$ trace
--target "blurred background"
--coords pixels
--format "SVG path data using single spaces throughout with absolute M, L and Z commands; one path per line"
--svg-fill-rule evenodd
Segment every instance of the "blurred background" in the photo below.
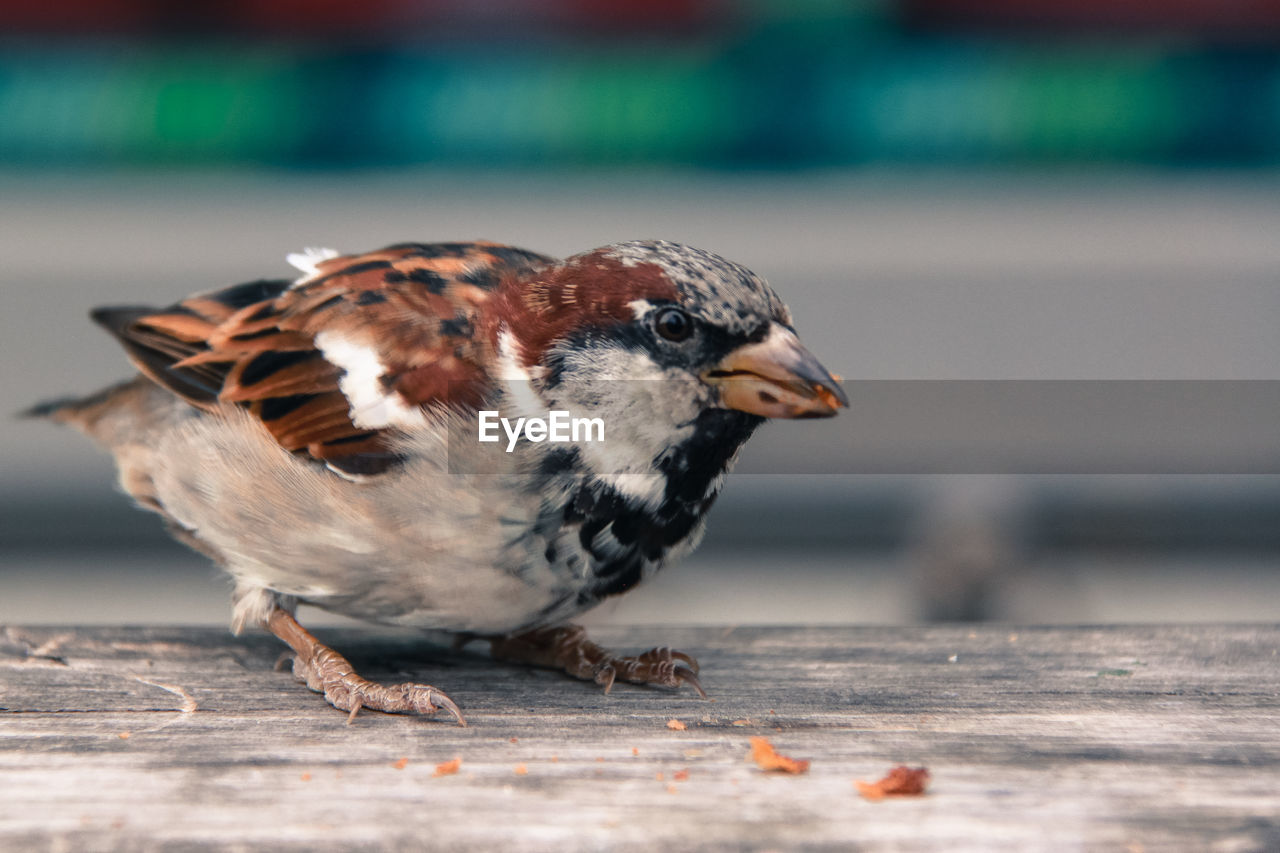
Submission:
M 85 319 L 88 308 L 105 303 L 165 303 L 195 290 L 290 273 L 283 254 L 312 244 L 354 252 L 398 241 L 488 238 L 562 256 L 621 239 L 663 237 L 709 248 L 757 270 L 790 302 L 805 340 L 832 370 L 880 389 L 960 388 L 961 403 L 930 391 L 904 416 L 857 408 L 832 422 L 773 425 L 751 442 L 695 557 L 591 617 L 612 622 L 890 623 L 967 618 L 1027 622 L 1280 620 L 1280 180 L 1280 6 L 1272 0 L 646 0 L 236 0 L 66 0 L 57 4 L 0 2 L 0 238 L 4 399 L 10 412 L 50 396 L 91 391 L 130 372 L 118 347 Z M 81 437 L 47 424 L 4 419 L 0 429 L 0 623 L 226 623 L 226 582 L 201 558 L 168 541 L 157 521 L 112 492 L 112 466 Z M 960 380 L 1035 380 L 1035 392 L 1001 408 Z M 1112 383 L 1102 404 L 1072 407 L 1063 380 Z M 1127 407 L 1152 392 L 1186 404 Z

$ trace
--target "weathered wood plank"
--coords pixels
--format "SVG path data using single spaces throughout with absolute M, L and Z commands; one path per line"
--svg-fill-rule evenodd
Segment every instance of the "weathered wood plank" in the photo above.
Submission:
M 611 695 L 551 672 L 501 665 L 404 636 L 345 630 L 322 633 L 371 677 L 422 680 L 445 689 L 468 712 L 469 729 L 438 721 L 365 713 L 352 725 L 286 674 L 271 671 L 280 647 L 269 637 L 235 638 L 207 629 L 13 627 L 0 631 L 0 848 L 116 850 L 246 848 L 269 844 L 273 849 L 674 849 L 1063 850 L 1280 850 L 1280 628 L 1273 626 L 961 628 L 658 629 L 599 632 L 600 639 L 628 648 L 666 641 L 698 656 L 713 703 L 691 695 L 620 685 Z M 934 780 L 926 797 L 871 803 L 858 798 L 852 781 L 875 778 L 897 763 L 928 765 Z M 766 776 L 746 760 L 749 735 L 768 734 L 782 752 L 814 762 L 804 777 Z M 434 777 L 436 763 L 461 757 L 457 775 Z M 688 725 L 683 732 L 666 727 L 673 717 Z

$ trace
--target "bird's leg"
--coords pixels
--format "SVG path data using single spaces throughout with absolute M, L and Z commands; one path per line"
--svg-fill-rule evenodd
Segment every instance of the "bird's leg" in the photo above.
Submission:
M 708 697 L 697 679 L 698 665 L 693 657 L 666 647 L 657 647 L 636 656 L 618 656 L 588 639 L 584 628 L 576 625 L 566 625 L 490 639 L 491 653 L 495 658 L 562 670 L 575 677 L 603 685 L 607 694 L 616 680 L 675 688 L 687 683 L 704 698 Z
M 320 642 L 284 609 L 276 607 L 269 614 L 266 625 L 272 633 L 291 647 L 294 652 L 293 673 L 311 689 L 324 695 L 327 701 L 336 708 L 349 712 L 348 723 L 352 721 L 362 707 L 392 713 L 412 713 L 430 715 L 443 708 L 453 714 L 459 725 L 467 725 L 458 707 L 446 694 L 431 686 L 412 683 L 385 686 L 371 682 L 357 674 L 345 658 Z

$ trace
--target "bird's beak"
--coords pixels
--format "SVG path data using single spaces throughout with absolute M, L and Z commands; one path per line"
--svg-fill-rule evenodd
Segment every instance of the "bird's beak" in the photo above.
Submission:
M 701 375 L 702 381 L 719 389 L 722 403 L 726 407 L 770 418 L 809 418 L 834 416 L 838 408 L 849 406 L 848 398 L 836 380 L 800 342 L 790 329 L 775 323 L 763 341 L 741 346 L 731 352 L 719 363 Z

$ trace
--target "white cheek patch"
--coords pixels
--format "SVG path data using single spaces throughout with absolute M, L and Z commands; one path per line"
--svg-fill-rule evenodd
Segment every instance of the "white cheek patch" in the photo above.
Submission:
M 667 478 L 657 469 L 657 460 L 673 446 L 686 440 L 693 432 L 692 422 L 704 404 L 700 396 L 701 383 L 685 372 L 663 368 L 646 355 L 617 346 L 604 346 L 565 355 L 562 365 L 563 376 L 574 379 L 543 392 L 551 396 L 544 405 L 569 411 L 575 416 L 598 418 L 604 423 L 604 441 L 578 443 L 577 451 L 588 472 L 631 500 L 653 509 L 663 502 Z
M 376 429 L 390 426 L 401 427 L 421 427 L 427 424 L 422 408 L 407 403 L 397 392 L 387 392 L 380 380 L 386 371 L 375 350 L 344 338 L 336 332 L 326 331 L 316 335 L 315 342 L 325 359 L 345 371 L 339 381 L 340 389 L 348 400 L 353 424 L 363 429 Z
M 304 274 L 294 282 L 294 287 L 302 284 L 319 274 L 319 265 L 324 262 L 339 257 L 340 253 L 334 249 L 318 247 L 308 247 L 299 252 L 291 253 L 285 256 L 288 263 Z

